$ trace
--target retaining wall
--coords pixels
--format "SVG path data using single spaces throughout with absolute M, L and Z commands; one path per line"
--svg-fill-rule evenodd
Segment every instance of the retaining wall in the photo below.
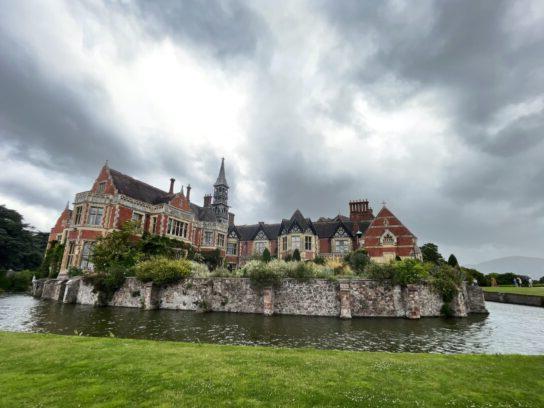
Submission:
M 541 296 L 527 295 L 509 293 L 489 292 L 484 292 L 485 300 L 489 301 L 505 303 L 525 305 L 532 306 L 539 306 L 544 307 L 544 297 Z
M 237 312 L 244 313 L 306 315 L 311 316 L 338 316 L 343 318 L 360 317 L 406 317 L 412 319 L 430 316 L 439 316 L 443 303 L 440 296 L 427 285 L 410 285 L 406 287 L 394 286 L 387 282 L 367 280 L 347 280 L 339 282 L 318 279 L 307 282 L 299 282 L 293 279 L 284 279 L 278 288 L 255 288 L 247 278 L 189 278 L 177 284 L 158 286 L 148 283 L 143 283 L 134 278 L 127 278 L 121 288 L 114 295 L 107 305 L 148 309 L 169 309 L 203 311 Z M 69 303 L 98 305 L 99 298 L 90 284 L 85 283 L 79 276 L 68 281 L 51 279 L 35 281 L 33 285 L 33 296 Z M 455 316 L 463 317 L 470 313 L 487 313 L 482 290 L 478 287 L 468 287 L 464 284 L 450 306 Z

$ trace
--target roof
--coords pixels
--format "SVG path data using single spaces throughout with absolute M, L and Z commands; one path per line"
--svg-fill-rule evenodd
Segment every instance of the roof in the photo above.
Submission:
M 114 185 L 119 193 L 138 200 L 153 204 L 157 204 L 167 202 L 174 196 L 166 192 L 141 181 L 133 178 L 118 171 L 110 168 L 109 171 Z
M 210 222 L 216 222 L 217 220 L 216 213 L 214 212 L 212 207 L 202 207 L 196 204 L 190 202 L 190 206 L 197 219 L 201 221 Z

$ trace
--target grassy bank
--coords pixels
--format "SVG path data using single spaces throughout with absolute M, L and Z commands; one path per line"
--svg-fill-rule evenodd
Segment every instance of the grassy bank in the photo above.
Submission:
M 499 356 L 407 354 L 375 353 L 210 345 L 106 338 L 96 338 L 14 333 L 0 333 L 0 405 L 8 407 L 23 406 L 219 406 L 430 406 L 502 406 L 529 407 L 544 406 L 544 356 Z
M 483 290 L 489 292 L 493 292 L 508 293 L 525 295 L 544 296 L 544 287 L 526 287 L 504 286 L 497 286 L 495 287 L 483 287 Z

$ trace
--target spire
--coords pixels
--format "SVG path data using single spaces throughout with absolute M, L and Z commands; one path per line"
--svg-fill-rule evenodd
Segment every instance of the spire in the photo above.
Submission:
M 67 201 L 65 209 L 66 210 L 70 209 L 69 208 L 70 201 Z
M 214 185 L 215 186 L 223 185 L 224 186 L 228 187 L 227 180 L 226 182 L 224 163 L 224 158 L 220 159 L 222 160 L 220 169 L 218 177 Z

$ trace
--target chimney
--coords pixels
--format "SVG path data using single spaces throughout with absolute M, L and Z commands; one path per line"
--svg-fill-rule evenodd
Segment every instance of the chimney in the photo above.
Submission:
M 210 194 L 206 194 L 204 197 L 204 207 L 208 207 L 211 206 L 212 196 Z
M 230 225 L 234 225 L 234 221 L 235 215 L 234 213 L 230 213 L 229 211 L 228 216 L 228 220 L 229 218 L 228 224 Z
M 190 198 L 191 186 L 189 183 L 187 186 L 187 196 L 186 194 L 187 201 L 190 201 Z
M 170 182 L 169 194 L 173 194 L 174 190 L 174 186 L 175 180 L 176 179 L 172 178 L 171 177 Z
M 354 222 L 365 221 L 371 221 L 374 217 L 372 208 L 369 207 L 369 203 L 367 199 L 360 199 L 358 200 L 353 200 L 349 202 L 350 216 L 350 220 Z

